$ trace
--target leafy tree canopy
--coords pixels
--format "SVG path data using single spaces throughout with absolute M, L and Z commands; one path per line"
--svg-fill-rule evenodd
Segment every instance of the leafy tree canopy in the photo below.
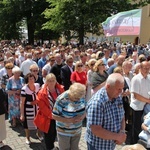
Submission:
M 45 17 L 48 21 L 43 25 L 43 29 L 50 29 L 54 31 L 60 32 L 65 35 L 68 40 L 73 37 L 78 37 L 81 44 L 83 44 L 83 38 L 86 32 L 90 32 L 94 34 L 100 34 L 101 30 L 101 25 L 100 23 L 104 21 L 107 17 L 113 14 L 115 14 L 119 12 L 133 9 L 145 4 L 145 2 L 134 2 L 134 4 L 129 0 L 78 0 L 47 0 L 48 3 L 49 1 L 49 8 L 47 8 L 44 12 Z

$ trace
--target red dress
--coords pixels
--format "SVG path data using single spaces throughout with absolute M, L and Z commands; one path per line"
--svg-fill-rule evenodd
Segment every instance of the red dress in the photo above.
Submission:
M 73 71 L 75 72 L 72 72 L 70 81 L 71 80 L 73 82 L 81 83 L 82 84 L 86 85 L 87 79 L 86 73 L 83 71 L 79 73 L 78 71 Z

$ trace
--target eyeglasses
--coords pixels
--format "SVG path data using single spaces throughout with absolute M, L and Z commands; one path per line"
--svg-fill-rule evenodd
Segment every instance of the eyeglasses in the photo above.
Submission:
M 83 67 L 83 65 L 79 65 L 76 67 Z
M 96 64 L 94 63 L 92 64 L 90 65 L 93 66 Z
M 73 61 L 68 61 L 68 63 L 73 63 Z
M 100 64 L 97 66 L 105 66 L 105 64 Z
M 49 60 L 54 62 L 56 60 Z
M 8 69 L 14 69 L 12 68 L 5 68 Z
M 38 70 L 30 70 L 33 72 L 38 72 Z

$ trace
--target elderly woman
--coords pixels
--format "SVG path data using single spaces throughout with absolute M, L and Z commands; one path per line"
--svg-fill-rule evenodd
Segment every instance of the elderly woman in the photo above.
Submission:
M 9 113 L 9 120 L 12 120 L 12 127 L 16 127 L 16 118 L 20 118 L 20 96 L 21 88 L 22 88 L 24 84 L 24 79 L 19 75 L 21 75 L 21 71 L 19 67 L 14 67 L 12 70 L 13 76 L 9 78 L 9 79 L 6 86 L 6 91 L 8 94 L 8 105 L 9 109 L 8 107 Z
M 78 150 L 78 147 L 81 135 L 82 126 L 82 122 L 85 117 L 85 110 L 86 102 L 84 97 L 85 97 L 86 88 L 85 85 L 79 83 L 75 83 L 70 86 L 69 90 L 66 91 L 58 97 L 54 106 L 53 111 L 53 119 L 57 120 L 56 121 L 56 126 L 58 141 L 60 150 Z
M 92 86 L 93 89 L 94 94 L 96 92 L 100 89 L 105 85 L 105 82 L 108 77 L 108 73 L 106 72 L 106 68 L 104 63 L 102 59 L 98 60 L 95 64 L 93 69 L 94 73 L 92 74 L 91 81 L 93 88 Z
M 35 83 L 39 83 L 40 87 L 43 85 L 43 80 L 42 76 L 38 75 L 39 71 L 39 69 L 38 65 L 34 64 L 33 63 L 30 67 L 30 71 L 35 77 Z
M 36 80 L 34 75 L 30 73 L 28 73 L 25 77 L 25 81 L 26 85 L 22 88 L 21 93 L 21 103 L 20 107 L 21 113 L 20 120 L 23 121 L 23 125 L 25 130 L 26 138 L 26 144 L 30 144 L 31 143 L 30 138 L 30 134 L 29 130 L 33 130 L 36 129 L 36 125 L 35 127 L 33 120 L 34 121 L 35 116 L 37 112 L 37 100 L 36 95 L 38 92 L 40 88 L 40 85 L 37 83 L 35 83 L 35 79 Z M 37 132 L 37 136 L 41 141 L 42 139 L 41 134 L 40 136 L 38 130 Z
M 77 61 L 75 64 L 75 70 L 76 71 L 72 72 L 71 77 L 70 79 L 72 83 L 76 82 L 80 83 L 84 85 L 86 85 L 87 81 L 87 77 L 85 72 L 83 68 L 83 65 L 81 61 Z
M 44 132 L 44 136 L 46 147 L 47 150 L 50 150 L 54 148 L 54 144 L 56 136 L 56 129 L 55 120 L 53 120 L 52 115 L 53 106 L 54 106 L 56 98 L 63 92 L 64 92 L 64 90 L 63 86 L 57 83 L 56 78 L 54 74 L 51 73 L 46 76 L 45 84 L 42 87 L 38 94 L 38 102 L 39 110 L 35 119 L 34 122 L 39 129 Z

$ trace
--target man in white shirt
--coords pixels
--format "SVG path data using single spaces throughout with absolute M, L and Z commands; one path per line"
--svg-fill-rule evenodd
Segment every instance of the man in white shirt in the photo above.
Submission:
M 30 66 L 33 64 L 38 64 L 36 62 L 32 60 L 32 54 L 30 53 L 27 54 L 27 59 L 23 62 L 22 63 L 20 67 L 21 70 L 24 76 L 28 74 L 29 72 L 30 74 Z
M 141 64 L 140 73 L 134 76 L 131 81 L 131 102 L 130 106 L 132 109 L 133 120 L 132 121 L 132 134 L 133 144 L 137 143 L 138 141 L 138 136 L 141 130 L 141 127 L 142 121 L 141 121 L 143 113 L 143 110 L 146 103 L 150 103 L 150 101 L 148 93 L 150 90 L 150 77 L 149 73 L 150 69 L 150 62 L 146 61 L 143 61 Z

